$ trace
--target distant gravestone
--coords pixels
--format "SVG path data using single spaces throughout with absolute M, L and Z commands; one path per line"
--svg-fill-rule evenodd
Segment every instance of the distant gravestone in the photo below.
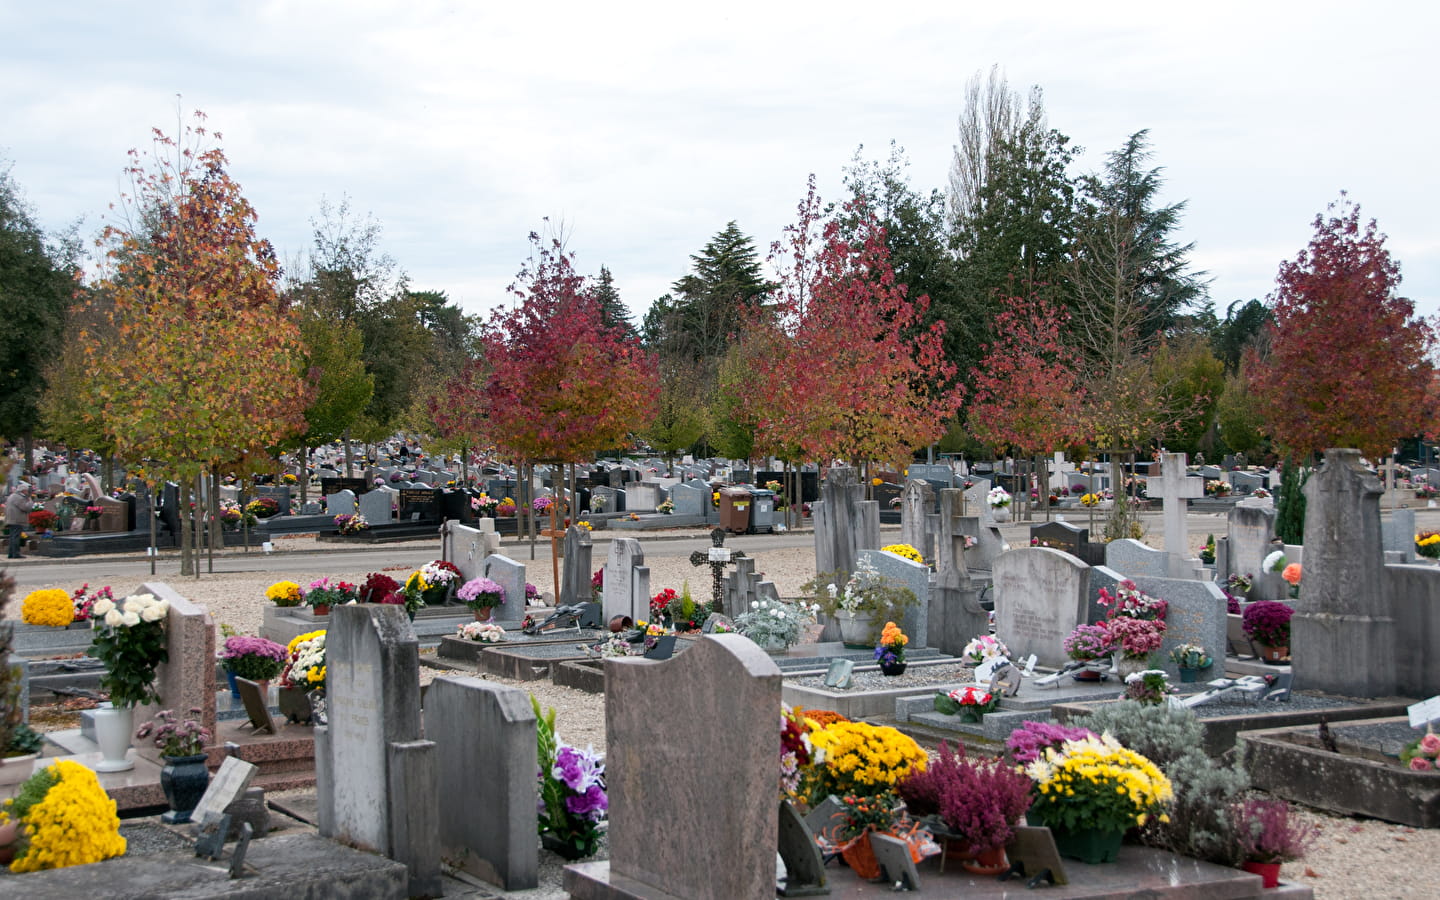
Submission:
M 593 546 L 589 530 L 572 525 L 565 533 L 562 581 L 557 604 L 567 606 L 593 601 L 594 593 L 591 585 L 592 577 L 592 556 Z
M 374 526 L 382 526 L 390 524 L 392 520 L 392 508 L 394 501 L 395 492 L 387 488 L 377 488 L 358 496 L 358 511 L 365 519 L 368 524 Z
M 709 491 L 684 484 L 676 484 L 671 489 L 670 497 L 674 507 L 673 514 L 677 516 L 705 516 L 710 502 Z
M 950 488 L 940 493 L 940 512 L 935 521 L 936 569 L 927 626 L 927 639 L 930 645 L 948 653 L 959 654 L 970 640 L 989 631 L 989 614 L 980 603 L 974 580 L 970 574 L 972 550 L 966 547 L 968 535 L 965 529 L 968 522 L 978 528 L 978 519 L 958 515 L 963 499 L 963 490 Z
M 1279 578 L 1262 571 L 1261 562 L 1274 548 L 1276 511 L 1262 508 L 1241 503 L 1227 512 L 1227 569 L 1224 573 L 1217 572 L 1223 579 L 1233 575 L 1242 575 L 1252 579 L 1252 587 L 1248 597 L 1252 600 L 1281 600 L 1288 596 L 1288 586 Z
M 1079 527 L 1063 521 L 1052 521 L 1030 526 L 1031 545 L 1047 547 L 1064 551 L 1091 565 L 1105 563 L 1105 547 L 1090 544 L 1088 529 Z
M 439 896 L 438 801 L 434 742 L 421 740 L 418 641 L 402 607 L 388 605 L 357 605 L 332 608 L 327 636 L 327 726 L 316 729 L 317 790 L 322 835 L 405 863 L 410 870 L 410 895 Z
M 627 485 L 625 492 L 625 507 L 628 511 L 640 513 L 656 511 L 660 501 L 660 488 L 658 484 L 653 482 L 635 482 Z
M 924 480 L 911 479 L 906 484 L 900 496 L 901 522 L 901 542 L 916 548 L 927 561 L 935 559 L 934 534 L 930 527 L 930 516 L 935 509 L 935 497 L 929 485 Z
M 348 489 L 325 495 L 326 515 L 335 516 L 345 514 L 354 514 L 357 509 L 356 494 Z
M 372 485 L 366 478 L 340 477 L 332 472 L 328 477 L 324 474 L 326 470 L 322 468 L 320 482 L 322 494 L 329 495 L 343 490 L 347 490 L 358 496 L 369 491 Z
M 646 606 L 638 616 L 635 603 L 637 568 L 644 564 L 644 551 L 639 541 L 632 538 L 617 538 L 610 542 L 609 553 L 604 568 L 602 600 L 607 620 L 616 616 L 628 616 L 633 619 L 648 617 L 648 597 L 645 598 Z
M 1264 477 L 1253 473 L 1236 471 L 1230 474 L 1229 481 L 1237 493 L 1248 495 L 1258 488 L 1264 487 Z
M 867 561 L 882 576 L 910 590 L 917 600 L 916 605 L 906 610 L 903 622 L 899 623 L 909 638 L 911 648 L 928 647 L 928 618 L 930 603 L 930 589 L 931 573 L 928 566 L 897 555 L 879 550 L 860 550 L 856 562 Z
M 1405 563 L 1413 562 L 1416 556 L 1415 549 L 1416 526 L 1414 510 L 1409 508 L 1397 508 L 1392 511 L 1388 517 L 1382 520 L 1382 531 L 1383 549 L 1388 552 L 1398 552 L 1402 554 L 1401 561 Z
M 1145 577 L 1157 577 L 1168 578 L 1170 569 L 1170 556 L 1167 552 L 1154 549 L 1139 541 L 1127 538 L 1115 540 L 1105 545 L 1105 565 L 1128 578 Z
M 440 852 L 458 867 L 507 891 L 533 888 L 538 885 L 536 746 L 536 718 L 527 694 L 521 690 L 473 678 L 445 676 L 434 679 L 425 695 L 425 733 L 437 746 L 438 781 L 446 787 L 439 796 Z M 474 777 L 482 769 L 486 777 Z
M 1170 554 L 1170 575 L 1181 576 L 1187 574 L 1189 553 L 1186 520 L 1189 499 L 1204 497 L 1204 479 L 1188 476 L 1186 466 L 1187 458 L 1185 453 L 1161 453 L 1161 474 L 1147 478 L 1147 494 L 1163 499 L 1164 540 L 1166 552 Z
M 1170 651 L 1183 644 L 1195 644 L 1205 648 L 1206 654 L 1222 667 L 1226 651 L 1227 603 L 1224 593 L 1214 582 L 1147 577 L 1138 577 L 1133 579 L 1143 593 L 1167 601 L 1166 628 L 1163 646 L 1151 663 L 1155 668 L 1164 668 L 1174 679 L 1179 677 L 1178 665 L 1169 658 Z
M 994 570 L 996 634 L 1018 658 L 1034 653 L 1039 665 L 1059 668 L 1069 659 L 1061 643 L 1078 624 L 1085 622 L 1088 614 L 1088 566 L 1069 554 L 1047 548 L 1021 548 L 1006 553 L 996 561 Z
M 822 491 L 822 500 L 813 507 L 816 571 L 820 573 L 843 572 L 846 578 L 853 571 L 857 552 L 862 549 L 879 549 L 879 508 L 875 501 L 864 501 L 864 487 L 857 482 L 855 468 L 836 467 L 829 470 Z
M 948 464 L 911 464 L 905 476 L 910 479 L 919 479 L 929 482 L 940 482 L 943 488 L 954 487 L 954 471 Z
M 499 536 L 491 531 L 480 530 L 490 522 L 493 529 L 493 520 L 481 519 L 478 528 L 451 521 L 443 526 L 446 539 L 444 546 L 445 558 L 460 570 L 462 578 L 467 581 L 480 577 L 484 574 L 484 561 L 499 550 Z
M 438 489 L 409 487 L 400 489 L 398 495 L 399 521 L 403 523 L 439 523 L 442 518 L 441 493 Z
M 526 566 L 504 555 L 496 554 L 487 557 L 484 564 L 485 577 L 489 578 L 499 584 L 505 591 L 504 601 L 492 610 L 491 619 L 501 621 L 520 621 L 525 614 Z
M 119 533 L 131 531 L 130 520 L 133 518 L 130 513 L 130 507 L 122 501 L 108 497 L 103 496 L 90 502 L 91 505 L 98 505 L 102 510 L 97 523 L 97 530 L 103 533 Z
M 780 672 L 773 660 L 746 637 L 726 634 L 704 636 L 683 653 L 665 662 L 625 659 L 606 660 L 605 669 L 607 754 L 606 777 L 610 792 L 609 860 L 567 866 L 567 878 L 591 883 L 570 888 L 575 896 L 598 896 L 629 881 L 629 896 L 663 895 L 698 900 L 731 900 L 774 896 L 778 826 L 773 760 L 778 746 L 771 719 L 780 702 Z M 681 771 L 701 758 L 727 759 L 728 778 L 701 780 L 685 790 L 677 790 L 653 774 L 658 771 Z M 660 694 L 669 698 L 661 709 L 649 701 Z

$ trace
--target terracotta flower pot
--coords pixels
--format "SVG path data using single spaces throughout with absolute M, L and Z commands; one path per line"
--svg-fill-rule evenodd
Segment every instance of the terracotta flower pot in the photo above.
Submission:
M 1267 663 L 1284 663 L 1290 656 L 1290 650 L 1288 646 L 1274 646 L 1261 643 L 1257 641 L 1255 645 L 1261 660 Z
M 1097 682 L 1101 680 L 1102 673 L 1091 669 L 1081 669 L 1073 674 L 1072 678 L 1076 681 Z
M 1269 889 L 1278 887 L 1281 863 L 1266 863 L 1247 861 L 1242 864 L 1242 870 L 1262 876 L 1262 888 Z
M 1009 862 L 1004 846 L 1000 846 L 979 852 L 973 859 L 962 860 L 961 865 L 968 873 L 984 876 L 998 876 L 1009 869 Z
M 474 617 L 474 621 L 479 622 L 485 622 L 490 620 L 492 615 L 493 607 L 481 607 L 472 609 Z
M 330 604 L 316 604 L 313 608 L 313 615 L 317 617 L 322 616 L 328 616 L 330 612 Z

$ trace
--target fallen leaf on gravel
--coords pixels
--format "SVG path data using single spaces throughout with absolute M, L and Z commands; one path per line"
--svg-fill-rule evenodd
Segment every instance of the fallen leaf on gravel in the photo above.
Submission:
M 1312 878 L 1316 878 L 1321 877 L 1313 869 L 1307 866 L 1304 871 L 1305 877 Z
M 1347 838 L 1337 838 L 1335 842 L 1342 844 L 1348 844 L 1349 842 Z
M 1398 842 L 1407 842 L 1406 838 L 1402 836 L 1395 836 L 1394 840 Z
M 1363 830 L 1362 826 L 1358 825 L 1353 825 L 1348 829 L 1352 833 L 1360 834 Z

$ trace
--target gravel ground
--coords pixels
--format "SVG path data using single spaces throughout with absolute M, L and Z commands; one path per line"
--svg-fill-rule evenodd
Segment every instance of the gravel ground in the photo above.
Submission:
M 1320 830 L 1316 845 L 1304 860 L 1284 866 L 1283 878 L 1310 885 L 1321 900 L 1353 897 L 1362 892 L 1372 898 L 1411 898 L 1437 895 L 1436 883 L 1440 883 L 1440 830 L 1420 830 L 1368 820 L 1307 813 Z M 272 573 L 215 575 L 173 584 L 185 595 L 208 606 L 217 623 L 227 623 L 243 633 L 259 633 L 266 586 L 284 578 L 304 584 L 318 575 L 284 568 L 285 558 L 278 555 Z M 605 747 L 604 698 L 543 682 L 514 682 L 481 673 L 488 680 L 509 683 L 535 694 L 543 706 L 557 709 L 557 730 L 568 743 Z M 757 569 L 776 582 L 782 596 L 797 596 L 800 585 L 814 575 L 814 550 L 803 547 L 758 552 Z M 679 587 L 688 580 L 693 590 L 703 597 L 709 584 L 706 573 L 698 573 L 684 557 L 655 557 L 649 560 L 652 588 Z M 542 889 L 513 896 L 536 900 L 564 897 L 558 888 L 561 863 L 553 854 L 542 853 Z M 1207 532 L 1224 533 L 1224 517 L 1215 515 L 1213 525 L 1191 523 L 1190 548 L 1197 551 Z M 552 589 L 549 564 L 530 565 L 529 580 L 545 592 Z M 78 563 L 73 578 L 45 586 L 72 590 L 87 580 L 83 563 Z M 1008 525 L 1003 531 L 1013 547 L 1023 545 L 1028 524 Z M 132 591 L 147 578 L 111 582 L 117 596 Z M 1158 516 L 1149 522 L 1147 540 L 1153 547 L 1162 544 Z M 309 550 L 316 542 L 305 537 L 286 540 L 286 549 Z M 348 578 L 360 581 L 369 570 L 358 565 Z M 444 674 L 422 666 L 422 681 Z M 1085 526 L 1085 516 L 1070 514 L 1068 520 Z M 1440 510 L 1426 510 L 1423 517 L 1440 519 Z M 472 896 L 503 896 L 482 890 Z

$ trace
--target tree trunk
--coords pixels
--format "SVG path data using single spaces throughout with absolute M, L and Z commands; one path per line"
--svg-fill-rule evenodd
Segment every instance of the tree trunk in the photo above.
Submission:
M 302 509 L 307 501 L 309 474 L 308 473 L 309 448 L 307 444 L 302 443 L 300 450 L 300 471 L 298 479 L 300 486 L 300 502 Z
M 350 430 L 347 428 L 343 436 L 343 440 L 346 470 L 346 478 L 353 478 L 353 451 Z
M 190 534 L 193 524 L 190 513 L 190 495 L 192 488 L 191 482 L 183 479 L 177 492 L 177 501 L 180 508 L 177 512 L 177 520 L 180 528 L 179 541 L 181 553 L 181 577 L 187 577 L 195 574 L 195 568 L 192 547 L 190 543 Z
M 150 559 L 150 575 L 154 576 L 156 572 L 156 559 L 158 554 L 157 541 L 157 527 L 155 511 L 155 494 L 153 486 L 147 486 L 150 496 L 149 532 L 150 536 L 148 552 Z

